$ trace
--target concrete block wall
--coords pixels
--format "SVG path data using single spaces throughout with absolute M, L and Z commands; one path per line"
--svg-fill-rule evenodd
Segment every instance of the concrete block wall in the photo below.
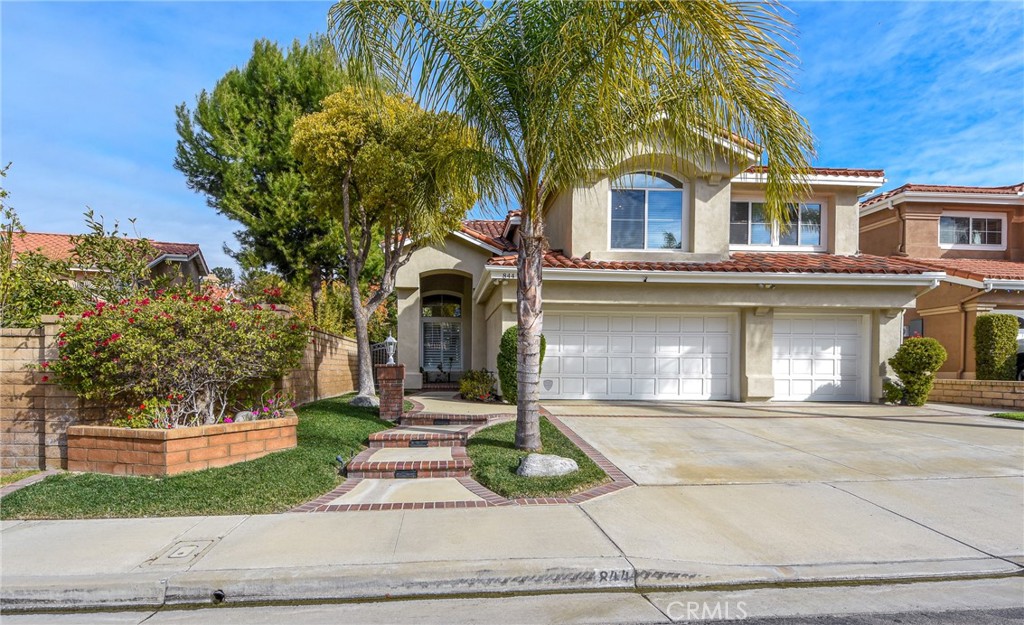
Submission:
M 1019 410 L 1024 410 L 1024 382 L 1006 381 L 968 380 L 950 379 L 936 379 L 933 389 L 929 396 L 929 402 L 961 404 L 994 407 L 1009 408 Z
M 0 471 L 7 472 L 34 469 L 58 469 L 66 466 L 66 434 L 68 426 L 73 423 L 94 423 L 104 420 L 105 414 L 101 408 L 84 404 L 71 392 L 63 389 L 51 381 L 43 381 L 46 373 L 32 368 L 42 363 L 59 357 L 56 342 L 60 319 L 54 316 L 45 316 L 40 326 L 35 328 L 0 328 Z
M 298 368 L 283 378 L 278 386 L 282 391 L 292 394 L 297 405 L 345 393 L 355 389 L 357 377 L 357 348 L 355 340 L 314 330 Z

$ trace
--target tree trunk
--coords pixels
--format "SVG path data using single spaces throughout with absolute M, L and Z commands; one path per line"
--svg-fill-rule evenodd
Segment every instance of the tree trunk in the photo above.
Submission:
M 356 335 L 357 349 L 357 367 L 358 371 L 357 398 L 352 401 L 353 405 L 368 405 L 375 404 L 376 393 L 373 377 L 373 366 L 368 331 L 369 312 L 362 303 L 358 287 L 349 287 L 353 300 L 353 312 Z
M 310 269 L 310 296 L 311 308 L 314 325 L 320 326 L 319 305 L 322 294 L 322 271 L 320 266 L 314 264 Z
M 520 242 L 517 261 L 517 318 L 518 324 L 517 367 L 518 400 L 517 409 L 516 448 L 523 450 L 539 450 L 541 446 L 539 422 L 539 410 L 540 338 L 543 322 L 541 290 L 542 284 L 543 233 L 541 221 L 528 217 L 528 211 L 523 209 Z

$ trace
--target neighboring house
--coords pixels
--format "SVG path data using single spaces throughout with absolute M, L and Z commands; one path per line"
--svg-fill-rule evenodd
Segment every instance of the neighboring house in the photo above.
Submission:
M 858 254 L 858 197 L 884 184 L 882 170 L 816 169 L 807 173 L 811 194 L 793 207 L 793 227 L 781 231 L 762 217 L 766 173 L 757 166 L 735 175 L 726 164 L 689 163 L 682 171 L 673 167 L 677 159 L 662 156 L 653 172 L 647 157 L 629 174 L 614 178 L 602 174 L 561 195 L 545 212 L 549 249 L 543 267 L 544 333 L 548 342 L 541 380 L 542 399 L 645 399 L 878 401 L 887 361 L 902 341 L 903 311 L 912 306 L 917 294 L 935 285 L 944 274 L 900 260 Z M 515 211 L 500 221 L 470 220 L 439 245 L 419 249 L 398 273 L 399 361 L 407 366 L 406 386 L 414 389 L 469 369 L 495 369 L 500 334 L 516 323 L 516 241 L 519 216 Z
M 975 377 L 975 357 L 973 347 L 974 325 L 978 315 L 993 312 L 1015 314 L 1024 328 L 1024 182 L 1013 186 L 983 187 L 908 184 L 863 201 L 860 213 L 861 251 L 910 261 L 948 274 L 942 285 L 918 297 L 916 309 L 905 316 L 907 335 L 918 334 L 938 339 L 947 348 L 948 360 L 939 372 L 939 377 L 971 379 Z
M 149 241 L 157 251 L 157 255 L 149 261 L 149 267 L 155 276 L 171 274 L 196 283 L 210 272 L 198 244 L 190 243 L 174 243 Z M 72 258 L 74 247 L 72 240 L 73 235 L 25 232 L 15 234 L 13 238 L 13 250 L 15 255 L 30 252 L 38 252 L 49 258 L 56 260 L 68 260 Z M 75 280 L 87 280 L 89 273 L 96 270 L 85 267 L 73 267 Z

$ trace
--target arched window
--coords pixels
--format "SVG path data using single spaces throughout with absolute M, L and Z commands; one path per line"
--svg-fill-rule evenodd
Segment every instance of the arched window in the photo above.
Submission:
M 686 224 L 686 199 L 682 182 L 656 172 L 631 172 L 612 181 L 610 243 L 611 249 L 682 250 Z

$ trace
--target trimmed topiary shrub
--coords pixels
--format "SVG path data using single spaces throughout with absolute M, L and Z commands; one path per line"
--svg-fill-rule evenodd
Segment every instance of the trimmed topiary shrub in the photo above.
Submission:
M 935 371 L 947 360 L 947 352 L 939 342 L 931 338 L 916 337 L 905 340 L 896 353 L 888 362 L 898 377 L 898 382 L 886 381 L 884 391 L 886 401 L 921 407 L 926 401 L 934 383 Z
M 465 371 L 460 380 L 460 394 L 463 399 L 478 401 L 487 401 L 493 396 L 496 379 L 494 374 L 486 369 Z
M 517 372 L 517 350 L 518 326 L 512 326 L 502 334 L 497 361 L 499 379 L 502 398 L 509 403 L 516 403 L 518 399 Z M 540 338 L 540 360 L 543 364 L 546 348 L 546 340 L 543 333 Z
M 1012 380 L 1016 378 L 1018 320 L 1016 316 L 1008 314 L 986 314 L 977 317 L 974 334 L 974 345 L 976 361 L 976 378 L 982 380 Z

